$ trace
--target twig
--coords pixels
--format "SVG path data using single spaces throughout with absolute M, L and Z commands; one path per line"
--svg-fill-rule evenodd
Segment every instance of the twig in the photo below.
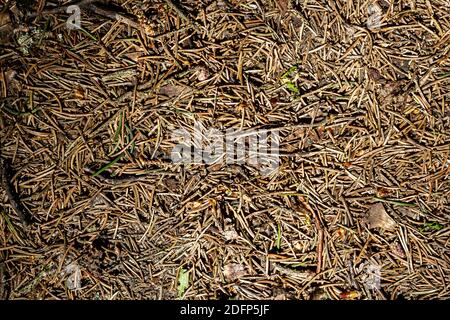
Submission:
M 6 281 L 5 270 L 5 266 L 4 262 L 0 262 L 0 300 L 6 300 Z
M 144 181 L 150 177 L 154 177 L 156 175 L 174 175 L 173 173 L 165 172 L 157 172 L 160 171 L 165 171 L 162 167 L 161 169 L 149 170 L 142 174 L 136 175 L 127 175 L 115 177 L 108 177 L 100 173 L 94 176 L 98 178 L 103 182 L 112 185 L 118 185 L 124 183 L 128 183 L 140 181 Z M 91 169 L 92 168 L 85 167 L 84 170 L 87 173 L 93 175 L 97 172 Z M 154 162 L 156 163 L 161 164 L 165 163 L 159 160 Z
M 316 249 L 317 260 L 317 264 L 316 273 L 318 274 L 320 273 L 322 269 L 323 259 L 323 253 L 324 233 L 321 221 L 316 213 L 302 196 L 297 197 L 299 200 L 307 210 L 311 213 L 314 218 L 316 229 L 318 233 L 318 243 Z
M 10 171 L 10 167 L 7 161 L 0 158 L 0 166 L 1 184 L 5 190 L 6 194 L 11 206 L 24 225 L 26 226 L 30 224 L 31 220 L 30 216 L 21 208 L 23 208 L 18 199 L 18 197 L 14 191 L 12 184 L 11 186 L 10 178 L 8 172 Z
M 95 4 L 91 4 L 88 8 L 88 9 L 97 14 L 101 16 L 103 16 L 113 20 L 124 23 L 136 29 L 140 29 L 140 25 L 136 22 L 129 18 L 123 15 L 113 11 L 105 8 L 101 8 Z

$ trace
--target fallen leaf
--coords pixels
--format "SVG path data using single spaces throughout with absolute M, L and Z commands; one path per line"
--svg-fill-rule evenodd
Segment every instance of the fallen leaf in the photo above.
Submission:
M 159 91 L 160 94 L 168 97 L 171 98 L 177 97 L 188 90 L 188 88 L 184 86 L 178 85 L 164 85 L 166 86 L 162 86 Z
M 11 23 L 11 20 L 10 15 L 8 11 L 4 11 L 6 12 L 0 12 L 0 30 L 1 30 L 6 27 Z
M 74 262 L 65 267 L 65 272 L 67 276 L 66 283 L 66 285 L 69 290 L 76 290 L 81 288 L 81 272 L 80 268 L 76 262 Z
M 13 29 L 9 12 L 5 11 L 6 12 L 0 12 L 0 43 L 4 44 L 8 43 L 11 38 L 12 33 Z
M 289 7 L 289 0 L 277 0 L 276 3 L 282 14 L 286 13 Z
M 387 230 L 391 230 L 395 229 L 396 225 L 396 223 L 387 213 L 382 203 L 376 203 L 378 204 L 373 204 L 370 208 L 366 219 L 369 227 L 369 229 L 378 228 L 386 229 Z
M 203 66 L 198 69 L 197 78 L 197 80 L 201 82 L 207 80 L 209 78 L 209 74 L 208 70 L 204 67 Z
M 347 292 L 343 292 L 339 295 L 341 299 L 346 300 L 353 300 L 358 299 L 360 295 L 359 292 L 355 291 L 345 291 Z
M 83 88 L 79 86 L 74 89 L 73 95 L 75 99 L 79 99 L 80 100 L 85 99 L 85 92 Z
M 129 53 L 124 56 L 131 60 L 137 63 L 139 60 L 139 58 L 144 54 L 141 52 L 131 52 L 133 53 Z
M 394 254 L 402 258 L 406 258 L 405 253 L 400 243 L 399 242 L 395 242 L 390 245 L 391 251 Z
M 240 264 L 232 263 L 224 266 L 224 275 L 227 280 L 232 281 L 233 281 L 247 274 L 246 269 L 245 267 Z
M 382 198 L 388 195 L 392 194 L 392 190 L 382 187 L 376 187 L 376 193 L 378 197 L 382 197 Z

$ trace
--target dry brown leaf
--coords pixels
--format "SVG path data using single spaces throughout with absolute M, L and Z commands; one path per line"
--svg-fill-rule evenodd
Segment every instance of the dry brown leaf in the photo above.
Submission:
M 0 30 L 1 30 L 6 27 L 11 23 L 11 19 L 9 13 L 9 12 L 5 11 L 7 12 L 0 12 Z
M 286 13 L 289 8 L 289 0 L 277 0 L 276 3 L 278 7 L 283 14 Z
M 240 264 L 232 263 L 224 266 L 224 275 L 227 280 L 232 281 L 233 281 L 247 274 L 246 268 L 242 265 Z
M 382 203 L 376 203 L 371 206 L 368 212 L 367 218 L 366 219 L 370 230 L 371 229 L 376 228 L 380 228 L 388 230 L 394 230 L 396 226 L 396 222 L 388 215 Z
M 171 98 L 177 97 L 188 90 L 188 88 L 184 86 L 180 85 L 164 85 L 166 86 L 162 86 L 159 91 L 160 94 L 168 97 Z
M 0 12 L 0 43 L 4 44 L 8 42 L 11 36 L 13 29 L 9 12 L 5 11 L 7 12 Z
M 376 187 L 376 193 L 378 197 L 384 197 L 393 193 L 394 192 L 390 189 L 389 189 L 382 187 Z
M 141 52 L 131 52 L 133 53 L 129 53 L 124 56 L 131 60 L 137 63 L 139 60 L 139 58 L 144 54 Z
M 75 99 L 79 99 L 80 100 L 85 99 L 85 95 L 86 93 L 84 89 L 81 87 L 79 86 L 74 89 L 73 95 Z

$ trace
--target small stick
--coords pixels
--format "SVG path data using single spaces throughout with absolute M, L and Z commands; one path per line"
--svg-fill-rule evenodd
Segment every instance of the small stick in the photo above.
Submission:
M 10 167 L 6 160 L 0 159 L 0 166 L 1 184 L 5 190 L 6 194 L 11 206 L 24 225 L 27 226 L 30 224 L 31 220 L 28 214 L 25 213 L 18 199 L 18 197 L 14 191 L 12 184 L 11 186 L 10 178 L 8 172 L 10 171 Z
M 146 171 L 145 173 L 137 175 L 127 175 L 115 177 L 108 177 L 100 173 L 94 176 L 106 184 L 115 185 L 119 185 L 125 183 L 129 183 L 141 181 L 144 181 L 149 178 L 154 177 L 158 175 L 163 175 L 167 176 L 172 175 L 176 175 L 173 173 L 167 172 L 162 168 L 160 169 L 156 169 L 152 171 Z M 92 168 L 85 167 L 84 170 L 87 173 L 94 175 L 96 171 L 91 169 Z M 161 163 L 161 164 L 165 163 L 160 160 L 159 161 L 155 161 L 155 163 Z
M 6 300 L 6 289 L 5 287 L 6 283 L 5 268 L 4 262 L 0 262 L 0 300 Z
M 314 218 L 315 225 L 318 233 L 318 243 L 316 248 L 317 262 L 316 274 L 318 274 L 322 271 L 323 257 L 324 232 L 323 227 L 322 229 L 322 224 L 317 214 L 308 203 L 304 200 L 302 196 L 297 197 L 299 200 L 303 205 L 306 209 L 306 210 L 310 212 Z

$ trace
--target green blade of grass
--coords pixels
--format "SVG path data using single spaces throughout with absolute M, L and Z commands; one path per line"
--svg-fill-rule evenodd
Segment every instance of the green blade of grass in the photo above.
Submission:
M 276 244 L 277 250 L 280 250 L 281 244 L 281 226 L 282 225 L 278 224 L 277 229 L 277 235 Z
M 100 174 L 111 167 L 112 166 L 120 160 L 123 155 L 124 154 L 121 154 L 118 156 L 113 160 L 97 171 L 91 176 L 95 176 L 94 177 Z
M 98 42 L 98 39 L 88 31 L 85 29 L 81 27 L 78 29 L 93 40 L 97 42 Z
M 377 197 L 373 197 L 374 200 L 376 201 L 393 204 L 398 206 L 411 207 L 415 207 L 416 205 L 415 203 L 411 203 L 399 201 L 397 200 L 385 199 Z

